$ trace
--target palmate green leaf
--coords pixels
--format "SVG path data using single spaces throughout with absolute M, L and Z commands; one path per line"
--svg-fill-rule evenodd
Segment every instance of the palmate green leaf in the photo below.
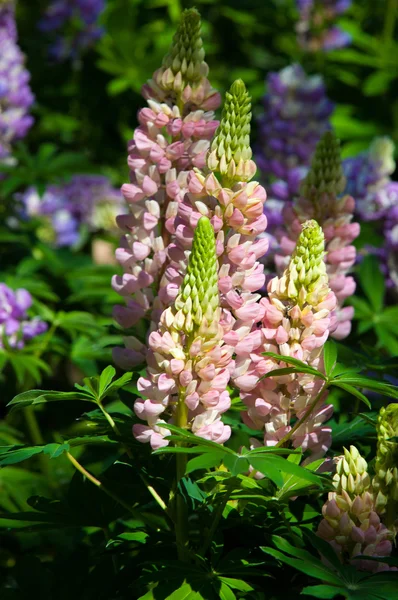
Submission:
M 354 296 L 350 298 L 350 303 L 354 308 L 354 319 L 356 320 L 369 319 L 371 322 L 373 319 L 374 311 L 367 301 L 360 297 Z
M 260 380 L 272 377 L 282 376 L 294 373 L 306 373 L 318 376 L 318 371 L 308 366 L 306 367 L 299 367 L 301 368 L 293 367 L 286 367 L 275 369 L 261 376 Z M 326 379 L 323 375 L 321 379 Z
M 77 333 L 83 333 L 89 335 L 97 335 L 103 331 L 103 327 L 99 325 L 91 313 L 80 311 L 72 311 L 67 313 L 63 312 L 58 313 L 58 326 L 71 336 L 73 336 Z
M 17 395 L 7 404 L 7 407 L 11 407 L 11 411 L 21 409 L 29 406 L 33 406 L 50 402 L 65 401 L 73 401 L 78 400 L 88 402 L 95 402 L 94 398 L 86 393 L 78 392 L 61 392 L 50 390 L 31 390 Z
M 388 324 L 384 324 L 376 323 L 374 326 L 375 331 L 379 341 L 378 347 L 382 346 L 388 351 L 390 355 L 398 355 L 398 340 L 395 334 L 395 331 L 393 332 Z
M 49 455 L 50 458 L 55 458 L 59 456 L 64 452 L 69 451 L 70 447 L 68 443 L 65 442 L 61 444 L 57 443 L 52 443 L 42 446 L 6 446 L 0 447 L 0 466 L 15 464 L 28 459 L 37 454 L 43 453 Z

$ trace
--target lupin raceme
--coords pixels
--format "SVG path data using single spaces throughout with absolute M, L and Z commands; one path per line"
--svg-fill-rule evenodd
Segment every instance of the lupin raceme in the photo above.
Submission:
M 346 181 L 343 171 L 340 153 L 340 145 L 338 140 L 333 132 L 326 131 L 317 145 L 311 164 L 311 168 L 301 184 L 300 192 L 303 197 L 315 203 L 319 203 L 322 211 L 322 201 L 329 196 L 336 197 L 345 191 Z
M 375 476 L 372 483 L 374 491 L 376 495 L 376 503 L 379 513 L 383 515 L 383 520 L 388 527 L 398 530 L 398 416 L 398 403 L 391 403 L 387 407 L 383 407 L 380 411 L 377 426 L 378 439 L 375 469 Z
M 175 309 L 176 313 L 173 326 L 174 329 L 183 331 L 188 334 L 198 333 L 207 337 L 212 336 L 214 328 L 218 329 L 219 312 L 218 271 L 218 264 L 216 254 L 215 239 L 213 227 L 207 217 L 201 217 L 195 229 L 192 248 L 188 263 L 186 274 L 175 301 Z
M 224 180 L 222 185 L 227 186 L 239 181 L 250 181 L 256 172 L 256 164 L 251 160 L 252 154 L 250 143 L 251 100 L 243 80 L 239 79 L 232 84 L 230 89 L 226 94 L 221 121 L 211 145 L 207 163 L 210 170 L 219 172 Z

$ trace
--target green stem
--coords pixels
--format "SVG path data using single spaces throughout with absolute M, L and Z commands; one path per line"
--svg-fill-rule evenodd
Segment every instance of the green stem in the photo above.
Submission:
M 234 488 L 234 478 L 230 478 L 227 485 L 225 492 L 216 509 L 212 524 L 208 534 L 199 552 L 200 556 L 204 557 L 208 549 L 213 538 L 226 505 L 232 492 Z
M 181 561 L 187 562 L 187 546 L 188 542 L 187 529 L 187 516 L 186 505 L 183 497 L 177 487 L 180 480 L 184 477 L 187 460 L 187 455 L 184 453 L 177 453 L 176 458 L 176 473 L 175 520 L 175 528 L 178 556 Z M 185 392 L 181 391 L 179 397 L 176 410 L 176 425 L 182 428 L 186 428 L 188 421 L 188 408 L 185 402 Z
M 319 401 L 327 388 L 327 384 L 324 384 L 319 392 L 314 399 L 301 419 L 297 421 L 290 431 L 276 444 L 276 448 L 282 447 L 289 441 L 291 437 L 307 420 L 311 415 L 315 409 Z
M 138 518 L 142 519 L 140 513 L 133 508 L 121 498 L 116 495 L 115 493 L 110 490 L 99 480 L 84 468 L 76 459 L 68 452 L 66 452 L 66 455 L 69 460 L 76 469 L 93 484 L 104 492 L 115 501 L 123 506 L 134 518 Z
M 138 470 L 139 475 L 144 484 L 152 496 L 156 501 L 163 511 L 167 511 L 167 507 L 164 501 L 152 486 L 148 482 L 143 474 Z M 106 410 L 102 404 L 102 402 L 98 400 L 97 402 L 100 409 L 109 423 L 112 429 L 117 436 L 121 439 L 121 434 L 115 422 L 110 414 Z M 133 454 L 128 446 L 124 444 L 121 445 L 129 458 L 133 460 L 134 458 Z

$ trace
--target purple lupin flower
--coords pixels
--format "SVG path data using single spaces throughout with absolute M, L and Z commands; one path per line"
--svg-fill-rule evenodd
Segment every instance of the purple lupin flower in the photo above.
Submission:
M 256 160 L 268 193 L 268 201 L 264 207 L 268 222 L 266 234 L 270 242 L 270 250 L 265 259 L 272 271 L 273 252 L 278 246 L 275 235 L 283 220 L 281 215 L 284 203 L 298 197 L 300 184 L 306 175 L 317 143 L 324 132 L 330 129 L 329 118 L 334 109 L 333 103 L 327 98 L 324 83 L 320 75 L 307 76 L 300 64 L 294 64 L 279 71 L 269 73 L 266 80 L 267 92 L 263 99 L 264 111 L 259 118 L 260 141 L 257 146 Z
M 22 216 L 26 218 L 39 217 L 42 226 L 38 229 L 38 236 L 57 247 L 71 247 L 80 239 L 80 229 L 83 224 L 92 232 L 102 230 L 116 230 L 116 216 L 122 212 L 124 207 L 123 199 L 119 190 L 113 188 L 107 177 L 96 175 L 76 175 L 67 183 L 48 186 L 41 198 L 35 187 L 28 188 L 24 194 L 20 196 L 23 206 Z
M 380 137 L 374 139 L 368 150 L 352 158 L 348 158 L 343 161 L 343 168 L 347 181 L 347 193 L 356 198 L 356 211 L 361 219 L 365 221 L 374 221 L 385 217 L 390 208 L 398 205 L 398 182 L 392 181 L 390 177 L 395 170 L 394 153 L 394 145 L 391 139 L 387 137 Z
M 0 282 L 0 348 L 4 347 L 4 342 L 11 347 L 20 349 L 24 347 L 25 342 L 33 338 L 47 330 L 47 324 L 36 317 L 32 319 L 28 316 L 27 311 L 32 306 L 32 298 L 29 292 L 22 288 L 14 291 L 5 284 Z
M 0 4 L 0 135 L 0 162 L 10 162 L 13 143 L 26 135 L 33 122 L 33 118 L 27 113 L 34 100 L 29 83 L 30 76 L 24 65 L 24 57 L 17 43 L 17 33 L 15 21 L 15 6 L 13 1 Z
M 351 0 L 296 0 L 296 4 L 299 14 L 299 20 L 296 26 L 297 37 L 299 45 L 305 50 L 310 52 L 323 51 L 327 52 L 333 50 L 346 47 L 351 43 L 351 36 L 345 31 L 335 24 L 336 18 L 348 10 L 352 2 Z
M 98 23 L 98 19 L 105 6 L 104 0 L 53 0 L 49 5 L 43 17 L 39 23 L 39 29 L 46 33 L 57 33 L 58 36 L 50 48 L 50 55 L 54 60 L 59 61 L 76 58 L 82 52 L 94 44 L 103 34 L 103 29 Z M 70 37 L 59 33 L 73 20 L 74 23 L 79 23 L 79 27 Z

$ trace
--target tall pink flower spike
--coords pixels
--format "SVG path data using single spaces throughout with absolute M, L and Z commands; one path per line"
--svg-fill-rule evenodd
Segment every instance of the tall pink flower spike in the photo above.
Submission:
M 218 268 L 214 232 L 209 220 L 202 216 L 196 227 L 186 274 L 174 303 L 162 313 L 158 329 L 150 334 L 146 376 L 138 380 L 138 389 L 143 397 L 136 400 L 134 408 L 137 416 L 148 424 L 134 424 L 133 434 L 140 442 L 149 442 L 154 450 L 169 443 L 164 437 L 170 434 L 165 420 L 166 416 L 178 426 L 190 429 L 197 436 L 223 444 L 230 437 L 231 429 L 222 422 L 221 415 L 229 409 L 231 402 L 227 387 L 234 364 L 232 357 L 233 349 L 225 345 L 223 339 L 223 329 L 220 323 L 221 311 L 219 303 L 218 280 Z
M 241 391 L 241 398 L 248 408 L 242 419 L 250 428 L 264 430 L 264 444 L 268 446 L 276 445 L 288 435 L 293 447 L 311 451 L 311 460 L 322 457 L 331 444 L 331 429 L 324 423 L 332 416 L 333 406 L 325 404 L 326 394 L 320 396 L 309 416 L 297 429 L 292 429 L 291 423 L 293 418 L 299 420 L 304 417 L 320 392 L 323 382 L 308 374 L 261 377 L 287 365 L 283 360 L 264 356 L 264 351 L 297 358 L 315 368 L 323 369 L 322 359 L 323 347 L 328 337 L 331 324 L 331 314 L 336 306 L 336 297 L 329 287 L 324 258 L 324 234 L 315 220 L 305 222 L 289 263 L 282 276 L 273 278 L 268 285 L 268 297 L 259 300 L 263 313 L 262 326 L 244 340 L 237 350 L 236 366 L 234 374 L 234 382 Z
M 337 297 L 337 309 L 334 314 L 331 336 L 339 340 L 350 334 L 353 310 L 351 306 L 343 307 L 344 300 L 355 293 L 356 285 L 354 279 L 348 275 L 356 260 L 356 250 L 352 243 L 359 234 L 360 226 L 352 221 L 355 203 L 351 196 L 341 196 L 346 186 L 341 163 L 339 143 L 332 132 L 326 132 L 318 144 L 312 163 L 311 169 L 301 185 L 301 197 L 293 204 L 288 204 L 284 210 L 284 229 L 280 236 L 280 253 L 276 255 L 275 260 L 279 273 L 283 270 L 288 262 L 301 229 L 301 224 L 308 219 L 316 219 L 323 229 L 326 243 L 326 255 L 325 260 L 330 287 Z
M 143 88 L 143 94 L 147 101 L 148 106 L 140 110 L 138 116 L 140 124 L 128 146 L 128 163 L 130 170 L 130 182 L 122 185 L 122 192 L 129 206 L 129 214 L 119 216 L 116 221 L 123 233 L 121 247 L 116 250 L 116 257 L 125 274 L 113 278 L 113 287 L 126 301 L 126 306 L 116 305 L 114 311 L 114 318 L 125 329 L 132 327 L 145 315 L 152 320 L 152 330 L 156 327 L 163 309 L 175 299 L 178 289 L 178 284 L 168 288 L 168 296 L 158 291 L 167 284 L 164 273 L 169 259 L 169 251 L 178 204 L 181 203 L 188 188 L 188 174 L 193 167 L 204 168 L 211 139 L 218 125 L 213 112 L 220 104 L 220 95 L 211 87 L 207 78 L 208 67 L 204 60 L 204 53 L 200 32 L 200 15 L 194 8 L 183 12 L 181 22 L 162 67 L 154 73 L 153 77 Z M 123 368 L 130 368 L 144 359 L 145 348 L 134 336 L 126 336 L 124 348 L 114 348 L 114 361 Z
M 264 284 L 263 266 L 258 260 L 268 250 L 268 241 L 257 237 L 265 230 L 267 222 L 263 212 L 266 192 L 258 182 L 251 181 L 257 168 L 251 158 L 252 154 L 249 141 L 251 112 L 250 98 L 243 82 L 237 79 L 226 96 L 221 122 L 211 146 L 207 160 L 208 170 L 193 169 L 188 178 L 188 191 L 183 202 L 179 204 L 174 233 L 176 243 L 169 246 L 171 261 L 164 274 L 169 282 L 161 292 L 170 298 L 181 279 L 180 273 L 184 271 L 185 254 L 190 247 L 194 228 L 202 214 L 209 218 L 216 234 L 216 245 L 219 264 L 219 289 L 221 297 L 222 316 L 221 323 L 225 332 L 224 341 L 238 350 L 240 345 L 253 343 L 259 336 L 255 330 L 252 334 L 253 325 L 259 323 L 265 312 L 259 301 L 261 295 L 257 292 Z

